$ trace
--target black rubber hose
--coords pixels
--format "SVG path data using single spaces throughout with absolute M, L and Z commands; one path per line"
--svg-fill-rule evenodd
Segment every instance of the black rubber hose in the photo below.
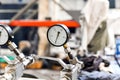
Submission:
M 39 79 L 35 76 L 30 74 L 26 74 L 24 73 L 22 77 L 30 78 Z

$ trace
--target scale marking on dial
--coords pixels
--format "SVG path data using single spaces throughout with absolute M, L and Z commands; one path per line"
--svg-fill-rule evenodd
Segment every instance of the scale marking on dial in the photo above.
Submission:
M 49 28 L 47 32 L 47 36 L 48 40 L 52 45 L 56 46 L 60 46 L 64 45 L 67 41 L 69 37 L 70 32 L 68 28 L 66 27 L 68 26 L 62 25 L 58 24 L 60 25 L 54 25 Z

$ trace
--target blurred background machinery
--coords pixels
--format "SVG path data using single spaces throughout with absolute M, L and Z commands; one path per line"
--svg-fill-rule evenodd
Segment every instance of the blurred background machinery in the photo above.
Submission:
M 73 20 L 79 23 L 79 20 L 80 12 L 83 8 L 88 0 L 52 0 L 43 0 L 43 4 L 42 1 L 42 0 L 6 0 L 0 0 L 1 4 L 0 5 L 0 23 L 5 23 L 9 24 L 12 22 L 10 21 L 21 20 L 33 20 L 48 21 L 46 20 L 56 21 Z M 35 35 L 36 34 L 39 27 L 34 27 L 32 26 L 22 27 L 18 25 L 14 26 L 11 26 L 15 34 L 14 42 L 18 45 L 19 45 L 19 42 L 23 40 L 33 41 L 35 38 L 36 42 L 35 44 L 37 44 L 39 43 L 38 39 L 39 35 Z M 113 30 L 114 36 L 119 36 L 120 34 L 120 29 L 118 25 L 120 25 L 119 20 L 120 22 L 120 0 L 109 0 L 110 4 L 110 10 L 108 16 L 109 16 L 107 22 L 107 26 L 111 28 Z M 74 48 L 79 46 L 79 42 L 75 42 L 77 37 L 80 35 L 79 32 L 80 24 L 77 28 L 74 26 L 70 28 L 69 28 L 72 35 L 71 34 L 71 38 L 68 43 L 69 43 L 72 48 L 74 49 Z M 64 55 L 64 51 L 60 48 L 52 46 L 51 47 L 48 52 L 50 51 L 50 53 L 63 53 Z M 9 50 L 5 50 L 3 49 L 7 47 L 6 46 L 2 46 L 0 54 L 9 53 L 10 53 Z M 108 49 L 107 55 L 108 53 L 108 56 L 111 52 L 110 53 Z M 37 47 L 34 48 L 38 48 L 38 44 Z M 53 74 L 54 75 L 49 75 L 51 76 L 55 75 Z M 56 73 L 57 75 L 59 74 L 57 73 Z M 37 36 L 37 38 L 35 37 Z M 48 44 L 47 42 L 46 44 Z M 116 69 L 115 71 L 117 71 Z M 116 37 L 115 38 L 116 40 Z M 114 62 L 113 63 L 114 65 Z

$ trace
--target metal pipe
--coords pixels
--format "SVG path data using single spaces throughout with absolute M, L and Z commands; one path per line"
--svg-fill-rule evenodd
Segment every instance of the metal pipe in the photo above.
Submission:
M 67 11 L 62 5 L 55 0 L 51 0 L 56 4 L 64 11 L 73 18 Z
M 15 15 L 14 15 L 10 21 L 11 24 L 11 21 L 18 19 L 21 15 L 25 13 L 28 9 L 34 5 L 38 0 L 33 0 L 31 1 L 25 6 Z M 15 34 L 19 29 L 20 31 L 20 27 L 17 27 L 13 29 L 13 33 Z M 27 18 L 32 18 L 33 17 L 33 13 L 31 17 L 30 16 Z M 34 15 L 36 12 L 35 10 L 35 12 Z
M 35 11 L 30 14 L 32 15 L 30 15 L 25 19 L 30 19 L 36 15 L 38 11 L 39 10 L 35 10 Z M 17 27 L 16 28 L 15 27 L 13 31 L 14 35 L 18 30 L 20 30 L 21 27 Z
M 24 7 L 14 16 L 12 17 L 11 21 L 17 19 L 23 14 L 27 11 L 25 10 L 27 10 L 35 4 L 38 0 L 33 0 L 31 1 Z

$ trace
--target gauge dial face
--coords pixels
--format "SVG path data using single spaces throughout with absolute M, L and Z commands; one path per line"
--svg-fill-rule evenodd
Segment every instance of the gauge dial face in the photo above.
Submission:
M 68 28 L 64 25 L 55 25 L 51 27 L 50 27 L 47 32 L 47 36 L 48 40 L 52 45 L 56 46 L 60 46 L 64 45 L 67 41 L 70 33 Z
M 0 26 L 0 45 L 3 45 L 8 41 L 9 37 L 8 33 L 5 28 L 4 28 Z

